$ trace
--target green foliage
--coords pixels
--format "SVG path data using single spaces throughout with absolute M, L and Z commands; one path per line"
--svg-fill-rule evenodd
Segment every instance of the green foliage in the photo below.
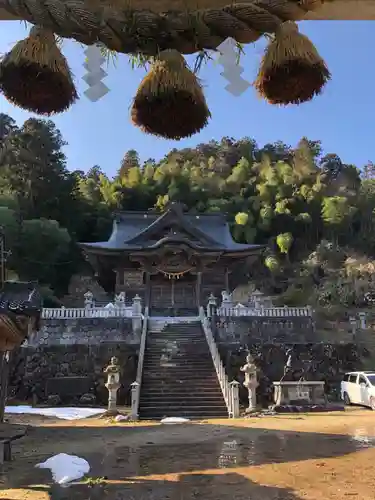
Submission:
M 281 253 L 286 254 L 288 254 L 289 251 L 293 242 L 293 237 L 291 233 L 282 233 L 277 236 L 276 241 L 278 247 Z
M 268 256 L 265 260 L 265 266 L 273 273 L 277 272 L 280 268 L 280 264 L 276 257 L 272 256 Z
M 63 150 L 65 143 L 54 123 L 49 120 L 29 119 L 19 127 L 9 115 L 0 114 L 0 223 L 4 228 L 7 245 L 12 252 L 8 267 L 22 279 L 37 279 L 55 295 L 64 294 L 72 273 L 84 270 L 85 263 L 76 245 L 80 241 L 102 241 L 108 238 L 112 226 L 111 213 L 115 210 L 156 210 L 162 212 L 170 201 L 180 200 L 191 210 L 202 212 L 222 212 L 228 215 L 234 238 L 237 242 L 267 244 L 273 253 L 265 259 L 265 265 L 273 276 L 273 285 L 283 277 L 291 302 L 299 299 L 302 280 L 304 289 L 315 291 L 321 284 L 319 268 L 341 269 L 345 261 L 341 248 L 348 248 L 371 259 L 375 256 L 375 170 L 369 161 L 362 179 L 356 166 L 345 164 L 336 154 L 324 154 L 320 142 L 303 138 L 295 149 L 279 141 L 260 148 L 253 139 L 247 137 L 238 140 L 228 137 L 192 148 L 174 149 L 158 162 L 151 158 L 142 164 L 138 152 L 132 149 L 125 152 L 116 175 L 111 179 L 97 164 L 87 171 L 70 171 Z M 345 281 L 355 279 L 345 275 Z
M 236 214 L 235 219 L 236 224 L 241 225 L 243 226 L 247 224 L 249 218 L 248 214 L 243 212 L 240 212 Z

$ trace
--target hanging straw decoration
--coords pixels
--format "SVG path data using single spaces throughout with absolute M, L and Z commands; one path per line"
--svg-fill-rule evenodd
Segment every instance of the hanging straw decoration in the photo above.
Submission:
M 299 104 L 310 100 L 321 92 L 331 75 L 325 63 L 310 40 L 304 35 L 299 33 L 297 25 L 293 22 L 287 22 L 282 24 L 274 39 L 266 49 L 255 84 L 258 93 L 270 103 L 283 105 L 294 104 Z
M 133 123 L 145 132 L 166 138 L 177 140 L 191 136 L 201 130 L 207 125 L 210 115 L 202 89 L 194 73 L 190 71 L 182 55 L 177 50 L 167 50 L 160 53 L 157 60 L 153 64 L 150 71 L 140 84 L 131 109 L 131 116 Z
M 28 37 L 15 45 L 12 50 L 3 57 L 0 63 L 0 90 L 11 103 L 24 109 L 42 115 L 49 115 L 65 111 L 74 103 L 78 96 L 73 81 L 71 73 L 66 60 L 56 44 L 55 37 L 51 31 L 42 29 L 38 27 L 33 27 Z

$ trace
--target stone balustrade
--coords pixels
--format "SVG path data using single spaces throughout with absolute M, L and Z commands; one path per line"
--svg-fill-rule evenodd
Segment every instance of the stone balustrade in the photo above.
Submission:
M 43 308 L 42 313 L 42 319 L 79 319 L 102 318 L 131 318 L 136 315 L 134 312 L 133 307 L 113 308 L 98 307 L 86 308 Z
M 263 307 L 259 308 L 251 308 L 243 306 L 227 307 L 218 307 L 216 313 L 218 316 L 253 317 L 311 317 L 313 312 L 310 306 L 302 307 L 273 307 L 267 308 Z

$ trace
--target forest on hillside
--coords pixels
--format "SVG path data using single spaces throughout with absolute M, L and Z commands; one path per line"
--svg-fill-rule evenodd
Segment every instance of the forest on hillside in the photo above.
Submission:
M 63 152 L 64 139 L 52 121 L 30 118 L 21 127 L 8 115 L 0 114 L 0 224 L 4 229 L 7 249 L 11 251 L 8 258 L 8 269 L 21 280 L 38 280 L 47 296 L 61 297 L 66 291 L 73 273 L 88 272 L 87 264 L 76 245 L 77 241 L 107 240 L 112 226 L 112 213 L 117 210 L 163 210 L 169 201 L 182 201 L 192 212 L 225 212 L 230 220 L 233 236 L 237 242 L 268 243 L 268 249 L 262 265 L 252 272 L 251 279 L 267 293 L 279 294 L 282 303 L 319 305 L 326 308 L 342 305 L 361 307 L 371 302 L 375 293 L 375 166 L 370 161 L 361 171 L 354 165 L 346 164 L 334 153 L 325 153 L 320 142 L 303 138 L 295 148 L 280 142 L 260 147 L 249 137 L 238 140 L 229 137 L 181 150 L 174 149 L 158 162 L 152 159 L 141 164 L 136 150 L 126 151 L 115 178 L 109 178 L 97 164 L 87 171 L 70 171 L 68 160 Z

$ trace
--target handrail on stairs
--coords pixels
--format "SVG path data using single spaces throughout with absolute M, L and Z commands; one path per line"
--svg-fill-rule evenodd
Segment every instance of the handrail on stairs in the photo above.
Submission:
M 215 368 L 226 405 L 228 409 L 228 414 L 230 418 L 235 418 L 239 417 L 239 383 L 235 381 L 230 382 L 226 373 L 224 365 L 221 359 L 220 354 L 211 329 L 208 318 L 206 317 L 204 309 L 202 305 L 199 310 L 199 315 L 212 358 Z
M 132 390 L 131 395 L 131 418 L 134 420 L 138 420 L 139 416 L 139 407 L 141 388 L 143 369 L 144 357 L 146 345 L 148 324 L 149 314 L 149 309 L 146 305 L 144 312 L 142 329 L 138 361 L 137 370 L 136 380 L 131 385 Z

